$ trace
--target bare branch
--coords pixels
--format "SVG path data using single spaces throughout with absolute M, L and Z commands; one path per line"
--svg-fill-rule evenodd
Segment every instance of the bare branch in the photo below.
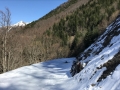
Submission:
M 10 20 L 11 22 L 11 14 L 9 9 L 7 8 L 5 8 L 5 12 L 4 12 L 0 10 L 0 27 L 4 28 L 8 28 L 6 29 L 8 30 L 11 24 Z
M 11 14 L 9 9 L 7 7 L 6 10 L 6 25 L 8 30 L 11 23 L 10 20 L 11 22 L 10 18 L 11 20 L 10 16 L 11 18 Z
M 0 11 L 0 27 L 2 27 L 2 29 L 5 25 L 5 20 L 6 16 L 4 12 L 2 11 Z

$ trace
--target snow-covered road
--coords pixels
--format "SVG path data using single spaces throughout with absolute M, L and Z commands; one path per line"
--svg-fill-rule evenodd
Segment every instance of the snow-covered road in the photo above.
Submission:
M 29 66 L 22 67 L 12 71 L 2 74 L 0 74 L 0 90 L 61 90 L 63 89 L 59 86 L 66 81 L 71 77 L 69 72 L 70 70 L 70 69 L 72 62 L 75 58 L 62 58 L 64 59 L 52 60 L 45 62 L 40 63 L 31 65 Z M 69 63 L 65 63 L 66 60 Z

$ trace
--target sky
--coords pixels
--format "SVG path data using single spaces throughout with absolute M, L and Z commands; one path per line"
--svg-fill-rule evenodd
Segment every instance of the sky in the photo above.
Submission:
M 11 23 L 14 24 L 20 21 L 29 22 L 33 22 L 31 21 L 37 20 L 48 13 L 52 10 L 54 9 L 63 3 L 69 1 L 67 0 L 0 0 L 0 10 L 5 11 L 5 7 L 9 8 L 9 9 L 11 13 Z

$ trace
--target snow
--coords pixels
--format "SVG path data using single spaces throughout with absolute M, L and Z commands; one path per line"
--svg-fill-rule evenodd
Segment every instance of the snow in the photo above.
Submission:
M 28 24 L 29 23 L 25 23 L 24 21 L 19 21 L 19 22 L 13 25 L 14 26 L 24 26 Z
M 106 79 L 99 83 L 96 82 L 106 68 L 104 67 L 95 72 L 95 68 L 94 70 L 91 69 L 87 70 L 88 68 L 84 67 L 86 68 L 78 74 L 73 77 L 72 78 L 69 72 L 70 68 L 70 67 L 72 64 L 73 60 L 75 60 L 75 58 L 64 58 L 60 59 L 52 60 L 27 66 L 22 67 L 3 74 L 0 74 L 0 90 L 118 90 L 120 89 L 119 84 L 120 86 L 120 65 L 116 68 L 112 75 L 109 75 Z M 68 63 L 65 63 L 65 61 L 68 61 Z M 91 67 L 94 67 L 92 64 Z M 91 85 L 96 85 L 94 86 Z M 81 77 L 81 81 L 80 79 Z
M 59 90 L 63 90 L 58 86 L 67 80 L 69 80 L 69 79 L 71 76 L 69 72 L 73 61 L 76 58 L 64 58 L 62 59 L 52 60 L 40 63 L 35 64 L 28 66 L 22 67 L 12 71 L 2 74 L 0 74 L 0 90 L 57 90 L 55 89 Z M 69 63 L 65 63 L 66 60 Z M 63 87 L 64 89 L 64 86 Z
M 119 64 L 111 76 L 110 74 L 106 79 L 99 83 L 98 88 L 97 90 L 107 90 L 105 89 L 112 90 L 120 90 L 120 66 Z M 100 87 L 102 88 L 99 88 Z

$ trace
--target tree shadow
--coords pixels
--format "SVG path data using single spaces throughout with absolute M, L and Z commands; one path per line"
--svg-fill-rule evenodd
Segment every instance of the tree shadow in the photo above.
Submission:
M 38 90 L 42 87 L 43 89 L 45 86 L 45 90 L 47 90 L 47 88 L 50 88 L 50 90 L 65 90 L 60 86 L 59 86 L 61 83 L 60 79 L 64 80 L 64 79 L 63 75 L 64 76 L 70 77 L 69 70 L 73 60 L 74 60 L 74 58 L 72 59 L 63 59 L 62 61 L 60 60 L 48 61 L 36 64 L 30 65 L 32 66 L 28 66 L 18 69 L 20 70 L 13 72 L 15 71 L 11 72 L 11 76 L 12 74 L 13 76 L 6 78 L 8 77 L 5 77 L 3 83 L 7 83 L 8 81 L 9 85 L 5 87 L 2 87 L 1 85 L 0 90 L 30 90 L 30 88 L 37 88 L 34 90 Z M 69 63 L 65 63 L 66 60 Z M 2 77 L 1 81 L 3 79 Z M 14 74 L 16 75 L 13 75 Z

